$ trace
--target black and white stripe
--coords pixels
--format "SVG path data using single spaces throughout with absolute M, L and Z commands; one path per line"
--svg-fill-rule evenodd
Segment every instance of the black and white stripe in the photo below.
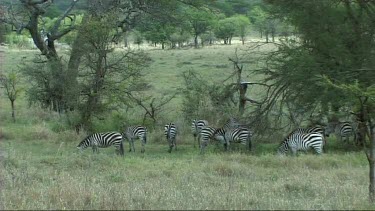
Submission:
M 199 139 L 197 139 L 197 135 L 198 136 L 200 132 L 203 127 L 208 126 L 208 121 L 206 120 L 198 120 L 194 119 L 192 122 L 192 126 L 191 127 L 192 133 L 194 137 L 194 147 L 196 147 L 196 145 L 195 145 L 198 140 L 198 146 L 200 146 Z
M 171 123 L 164 125 L 164 133 L 166 137 L 169 144 L 169 148 L 168 152 L 171 153 L 171 152 L 174 146 L 175 150 L 177 150 L 176 141 L 177 132 L 177 128 L 175 124 Z
M 291 134 L 287 137 L 285 139 L 280 145 L 278 149 L 278 153 L 281 154 L 286 154 L 290 149 L 292 153 L 292 154 L 296 156 L 297 151 L 301 150 L 306 151 L 310 148 L 314 148 L 317 154 L 321 154 L 323 149 L 323 135 L 320 133 L 313 132 L 311 133 L 295 133 Z
M 295 129 L 292 133 L 310 133 L 314 132 L 321 133 L 323 135 L 324 135 L 324 131 L 325 131 L 323 127 L 318 125 L 317 125 L 315 126 L 314 126 L 306 128 L 299 128 Z
M 139 126 L 139 125 L 137 126 L 131 126 L 126 129 L 123 135 L 128 141 L 129 143 L 129 148 L 130 146 L 129 152 L 133 151 L 134 152 L 135 152 L 134 143 L 135 139 L 140 139 L 141 141 L 142 147 L 141 152 L 144 153 L 145 151 L 145 145 L 147 142 L 147 128 L 143 126 Z
M 199 134 L 198 133 L 198 138 L 200 145 L 200 153 L 203 154 L 206 146 L 208 145 L 210 139 L 214 139 L 221 142 L 223 145 L 225 142 L 224 137 L 220 136 L 217 132 L 218 129 L 217 129 L 213 127 L 207 126 L 203 128 L 202 128 Z
M 326 135 L 329 136 L 333 132 L 338 140 L 341 141 L 345 138 L 344 140 L 347 142 L 349 141 L 349 137 L 352 136 L 353 136 L 354 142 L 356 139 L 356 135 L 357 125 L 353 123 L 349 122 L 345 121 L 347 122 L 332 122 L 328 124 L 326 131 Z
M 246 145 L 248 150 L 251 150 L 251 141 L 252 133 L 248 128 L 244 127 L 239 127 L 232 128 L 222 129 L 224 128 L 218 129 L 215 134 L 224 138 L 224 144 L 225 150 L 227 150 L 231 142 L 234 143 L 241 143 L 245 145 Z
M 91 146 L 93 150 L 93 152 L 98 152 L 98 147 L 103 148 L 105 148 L 111 146 L 115 146 L 119 154 L 124 155 L 123 142 L 123 138 L 121 134 L 117 132 L 107 132 L 105 133 L 95 133 L 88 136 L 80 142 L 77 148 L 81 150 L 81 151 L 86 148 Z
M 298 128 L 292 131 L 289 135 L 296 133 L 312 133 L 314 132 L 319 133 L 323 135 L 323 143 L 325 146 L 326 142 L 325 136 L 326 134 L 325 129 L 324 127 L 319 125 L 314 125 L 316 126 L 312 126 L 307 128 Z

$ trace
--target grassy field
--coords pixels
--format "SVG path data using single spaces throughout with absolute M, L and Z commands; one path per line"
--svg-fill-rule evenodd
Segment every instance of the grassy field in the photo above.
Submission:
M 177 141 L 178 150 L 168 154 L 168 147 L 160 129 L 150 133 L 145 154 L 140 153 L 140 142 L 136 141 L 136 153 L 127 153 L 129 145 L 125 144 L 125 157 L 116 156 L 114 148 L 100 149 L 100 154 L 93 154 L 90 148 L 79 154 L 75 147 L 86 135 L 68 131 L 57 132 L 53 130 L 55 124 L 63 120 L 56 114 L 33 107 L 29 108 L 23 96 L 16 101 L 17 111 L 17 123 L 12 123 L 10 116 L 10 105 L 3 93 L 0 93 L 0 205 L 2 209 L 166 209 L 336 209 L 375 209 L 374 205 L 368 203 L 368 166 L 366 158 L 362 151 L 351 149 L 350 145 L 336 142 L 333 138 L 329 139 L 325 154 L 317 156 L 310 152 L 296 157 L 274 155 L 279 140 L 272 140 L 264 144 L 255 140 L 253 152 L 247 154 L 241 145 L 234 147 L 233 151 L 225 153 L 220 145 L 211 144 L 204 155 L 200 155 L 198 149 L 193 147 L 193 137 L 187 133 L 180 134 Z M 233 69 L 227 57 L 233 56 L 235 47 L 239 46 L 214 46 L 196 50 L 148 50 L 153 61 L 146 79 L 154 86 L 152 92 L 163 94 L 180 86 L 183 80 L 180 75 L 183 70 L 194 69 L 213 81 L 219 81 L 225 78 L 227 73 Z M 20 58 L 31 59 L 37 51 L 24 51 L 8 50 L 2 69 L 7 70 L 17 64 Z M 187 129 L 191 122 L 181 122 Z M 178 111 L 178 101 L 173 107 Z

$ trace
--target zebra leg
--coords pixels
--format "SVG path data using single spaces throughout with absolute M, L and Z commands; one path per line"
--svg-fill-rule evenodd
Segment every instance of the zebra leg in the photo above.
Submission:
M 132 139 L 128 139 L 129 147 L 129 152 L 133 151 L 132 150 L 132 143 L 131 145 Z
M 97 146 L 93 145 L 92 147 L 93 151 L 93 153 L 98 153 L 98 149 Z
M 227 151 L 228 151 L 228 148 L 227 143 L 224 143 L 224 150 Z
M 297 156 L 297 149 L 295 147 L 291 147 L 291 151 L 293 156 Z
M 204 154 L 205 148 L 207 146 L 207 142 L 206 141 L 202 142 L 201 140 L 201 145 L 199 146 L 200 150 L 200 154 Z
M 145 144 L 146 142 L 144 138 L 142 141 L 142 146 L 141 153 L 144 153 L 145 151 Z
M 197 140 L 199 144 L 199 141 L 197 139 L 197 135 L 195 134 L 193 134 L 194 138 L 194 148 L 196 148 L 196 144 Z M 200 148 L 200 145 L 199 146 Z
M 172 140 L 168 139 L 168 141 L 169 147 L 168 152 L 171 153 L 173 147 L 173 143 Z
M 122 156 L 124 156 L 124 152 L 123 141 L 121 141 L 120 145 L 118 151 L 119 149 L 119 154 Z

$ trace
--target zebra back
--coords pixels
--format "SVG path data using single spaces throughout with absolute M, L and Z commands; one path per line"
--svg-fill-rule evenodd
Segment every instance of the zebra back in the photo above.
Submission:
M 138 138 L 142 140 L 145 144 L 147 141 L 147 128 L 143 126 L 139 125 L 135 126 L 130 126 L 126 129 L 125 134 L 126 137 L 129 141 L 133 139 Z
M 355 136 L 358 125 L 357 123 L 354 123 L 346 121 L 344 122 L 330 122 L 327 127 L 326 132 L 328 137 L 331 133 L 333 133 L 340 138 L 344 137 L 347 137 L 352 135 Z
M 199 134 L 202 128 L 208 125 L 208 121 L 206 120 L 196 120 L 195 118 L 192 122 L 192 127 L 191 125 L 192 132 L 195 137 Z
M 214 138 L 216 137 L 214 136 L 216 133 L 217 129 L 213 127 L 207 126 L 202 128 L 199 134 L 199 138 L 204 142 L 208 142 L 209 139 Z
M 323 144 L 324 138 L 323 140 L 323 135 L 320 133 L 314 132 L 310 132 L 312 133 L 294 133 L 285 138 L 283 142 L 282 141 L 278 148 L 278 153 L 281 154 L 286 154 L 289 149 L 291 150 L 294 155 L 298 150 L 302 150 L 306 151 L 310 148 L 314 148 L 317 154 L 321 154 L 322 152 Z
M 94 150 L 96 147 L 105 148 L 114 145 L 119 151 L 122 156 L 124 154 L 123 143 L 123 138 L 121 134 L 117 132 L 107 132 L 105 133 L 94 133 L 90 135 L 85 138 L 78 144 L 77 148 L 81 150 L 91 146 Z
M 217 133 L 218 130 L 221 130 L 213 127 L 207 126 L 203 128 L 202 129 L 198 136 L 198 140 L 200 140 L 200 144 L 201 154 L 203 153 L 206 146 L 207 146 L 210 139 L 214 139 L 221 142 L 222 143 L 224 143 L 224 138 Z
M 175 139 L 175 138 L 177 134 L 177 128 L 175 124 L 171 123 L 167 124 L 164 127 L 164 133 L 167 139 L 167 140 L 174 139 Z
M 305 128 L 298 128 L 292 131 L 288 136 L 294 133 L 310 133 L 315 132 L 319 133 L 323 135 L 325 134 L 325 129 L 323 127 L 319 125 L 314 125 L 316 126 L 313 126 Z
M 245 145 L 247 145 L 248 150 L 251 150 L 251 139 L 252 133 L 248 128 L 239 126 L 234 128 L 230 127 L 225 128 L 220 128 L 215 131 L 216 139 L 217 139 L 221 140 L 224 144 L 226 150 L 230 143 L 230 142 L 237 143 L 241 143 Z

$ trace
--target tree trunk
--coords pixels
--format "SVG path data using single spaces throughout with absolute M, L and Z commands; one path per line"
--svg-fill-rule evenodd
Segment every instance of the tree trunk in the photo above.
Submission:
M 198 35 L 196 34 L 194 38 L 194 44 L 195 48 L 198 48 Z
M 371 135 L 370 150 L 370 155 L 368 156 L 369 168 L 369 178 L 370 182 L 369 189 L 369 198 L 370 202 L 374 203 L 375 201 L 375 162 L 374 157 L 375 159 L 375 137 L 374 132 L 375 134 L 375 128 L 371 128 L 370 137 Z
M 65 77 L 66 79 L 66 83 L 64 95 L 65 100 L 67 103 L 67 109 L 74 110 L 74 108 L 78 105 L 79 91 L 77 78 L 78 76 L 78 69 L 84 52 L 85 40 L 82 27 L 78 32 L 77 36 L 72 46 L 71 54 L 69 59 L 67 72 Z M 84 22 L 82 23 L 88 22 L 89 16 L 90 15 L 84 14 L 82 22 Z
M 243 114 L 245 109 L 246 99 L 246 93 L 248 85 L 246 84 L 240 84 L 240 88 L 239 92 L 240 90 L 239 108 L 239 112 L 242 117 Z
M 14 100 L 11 100 L 12 117 L 14 123 L 15 121 L 16 123 L 15 114 L 15 107 Z

